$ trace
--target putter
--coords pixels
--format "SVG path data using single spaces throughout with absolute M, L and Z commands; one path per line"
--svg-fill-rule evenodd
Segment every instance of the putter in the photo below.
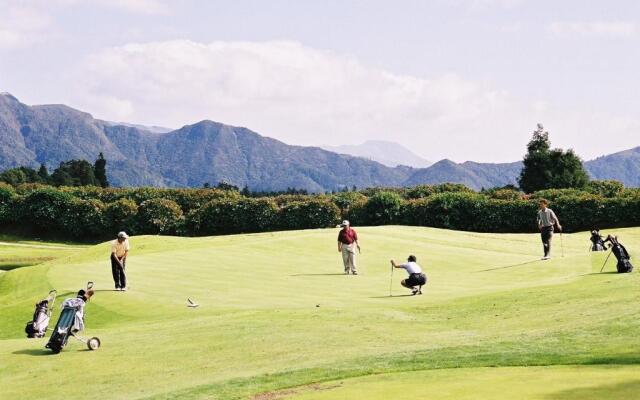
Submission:
M 612 253 L 612 251 L 610 251 L 600 271 L 600 273 L 602 272 L 604 268 L 607 263 L 609 258 Z

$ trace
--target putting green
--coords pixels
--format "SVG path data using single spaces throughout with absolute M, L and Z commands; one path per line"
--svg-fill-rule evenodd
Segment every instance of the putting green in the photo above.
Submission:
M 451 400 L 478 399 L 509 400 L 514 399 L 571 400 L 630 399 L 637 397 L 640 392 L 640 366 L 576 366 L 481 368 L 423 371 L 372 376 L 307 386 L 301 388 L 272 393 L 270 397 L 292 400 L 333 400 L 365 398 L 371 400 L 400 398 L 404 400 L 417 400 L 428 399 Z
M 565 257 L 561 257 L 560 237 L 554 239 L 555 259 L 539 262 L 540 245 L 538 235 L 493 235 L 422 228 L 389 226 L 358 229 L 363 251 L 359 259 L 361 276 L 344 276 L 333 229 L 200 238 L 132 237 L 132 252 L 128 262 L 129 292 L 112 292 L 108 245 L 104 243 L 40 265 L 0 273 L 0 386 L 6 399 L 64 398 L 95 395 L 105 399 L 189 398 L 239 399 L 320 382 L 416 370 L 454 376 L 477 367 L 496 367 L 578 365 L 596 365 L 615 378 L 615 365 L 635 366 L 640 363 L 640 279 L 638 274 L 597 274 L 607 254 L 587 252 L 589 234 L 563 235 Z M 53 287 L 63 296 L 70 296 L 91 279 L 99 290 L 86 309 L 86 336 L 99 336 L 103 347 L 91 353 L 80 342 L 72 342 L 57 356 L 44 349 L 45 340 L 24 338 L 23 327 L 33 311 L 33 304 Z M 390 257 L 401 259 L 415 253 L 430 278 L 423 296 L 406 296 L 408 291 L 398 285 L 403 271 L 394 271 L 393 297 L 389 297 Z M 632 254 L 640 245 L 640 228 L 616 230 Z M 475 380 L 478 390 L 490 390 L 490 381 Z M 201 305 L 197 308 L 187 308 L 187 297 Z M 605 272 L 614 271 L 614 260 L 610 260 Z M 52 327 L 60 310 L 55 310 Z

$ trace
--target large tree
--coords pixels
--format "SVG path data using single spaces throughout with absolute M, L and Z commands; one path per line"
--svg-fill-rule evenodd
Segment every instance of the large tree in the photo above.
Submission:
M 46 167 L 44 164 L 41 164 L 39 169 L 37 173 L 42 183 L 48 183 L 50 179 L 50 176 Z
M 8 183 L 12 185 L 16 185 L 24 183 L 33 183 L 42 182 L 38 174 L 34 169 L 26 167 L 21 166 L 21 167 L 9 169 L 4 171 L 0 174 L 0 181 Z
M 51 178 L 55 186 L 85 186 L 89 185 L 96 186 L 101 186 L 95 176 L 94 168 L 90 163 L 85 160 L 69 160 L 71 161 L 61 162 L 59 167 L 52 173 Z
M 101 187 L 105 188 L 109 186 L 109 184 L 106 173 L 106 161 L 102 152 L 100 152 L 98 158 L 94 164 L 94 173 L 97 180 Z
M 588 183 L 589 179 L 581 160 L 572 150 L 564 151 L 560 149 L 551 149 L 548 132 L 544 130 L 542 124 L 538 124 L 527 147 L 527 153 L 524 158 L 522 170 L 518 182 L 523 191 L 530 193 L 540 190 L 554 188 L 582 188 Z

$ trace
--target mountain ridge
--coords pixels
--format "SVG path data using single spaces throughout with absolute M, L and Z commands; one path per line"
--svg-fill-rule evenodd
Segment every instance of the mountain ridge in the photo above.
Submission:
M 200 187 L 205 183 L 216 184 L 223 181 L 242 187 L 247 186 L 253 190 L 284 190 L 288 188 L 306 189 L 311 192 L 323 192 L 354 187 L 388 186 L 393 187 L 443 183 L 461 183 L 477 190 L 485 188 L 515 184 L 522 166 L 520 161 L 509 163 L 481 163 L 468 161 L 459 164 L 445 158 L 426 168 L 414 168 L 406 166 L 389 167 L 369 159 L 331 152 L 322 148 L 290 145 L 273 138 L 265 137 L 247 128 L 232 126 L 209 120 L 205 120 L 166 132 L 153 132 L 146 127 L 133 124 L 120 124 L 96 119 L 89 113 L 61 104 L 53 104 L 30 106 L 23 104 L 13 94 L 0 94 L 0 170 L 21 166 L 37 167 L 42 163 L 53 169 L 62 161 L 79 158 L 93 161 L 100 151 L 107 157 L 109 180 L 116 186 Z M 594 179 L 616 179 L 631 187 L 640 187 L 640 146 L 584 162 L 585 168 Z

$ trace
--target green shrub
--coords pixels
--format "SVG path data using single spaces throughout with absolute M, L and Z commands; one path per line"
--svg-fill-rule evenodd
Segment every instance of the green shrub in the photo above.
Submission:
M 107 225 L 104 213 L 105 207 L 103 203 L 98 200 L 92 199 L 88 200 L 76 199 L 72 199 L 68 204 L 63 220 L 64 229 L 67 234 L 75 238 L 91 238 L 104 237 L 108 234 Z
M 333 203 L 325 199 L 308 199 L 304 201 L 296 201 L 287 204 L 280 209 L 279 216 L 279 227 L 290 230 L 299 229 L 309 229 L 331 227 L 336 225 L 340 219 L 340 209 Z
M 577 197 L 590 194 L 584 190 L 580 189 L 546 189 L 534 193 L 529 196 L 529 198 L 534 199 L 546 199 L 550 201 L 553 201 L 562 197 Z
M 55 190 L 55 188 L 51 186 L 39 183 L 25 183 L 15 186 L 16 193 L 22 195 L 26 195 L 38 190 L 42 190 L 47 189 Z
M 13 200 L 16 196 L 16 192 L 11 185 L 1 182 L 0 183 L 0 223 L 8 223 L 12 220 L 11 216 L 12 214 Z
M 325 199 L 323 200 L 329 199 L 324 195 L 314 195 L 292 194 L 286 194 L 282 195 L 271 197 L 280 208 L 288 204 L 298 202 L 303 202 L 307 201 L 311 199 Z
M 258 232 L 276 229 L 278 210 L 277 204 L 271 199 L 265 198 L 242 198 L 237 200 L 227 199 L 219 199 L 211 201 L 196 211 L 189 213 L 187 221 L 187 228 L 189 232 L 196 234 L 216 234 L 239 233 Z
M 125 231 L 131 234 L 135 234 L 139 231 L 136 225 L 136 218 L 138 211 L 138 207 L 134 201 L 126 198 L 121 198 L 111 203 L 107 204 L 104 212 L 107 228 L 112 234 L 121 231 Z
M 367 225 L 381 225 L 397 223 L 400 221 L 401 211 L 403 200 L 398 193 L 384 191 L 376 193 L 369 198 L 365 206 L 366 218 Z
M 27 194 L 21 202 L 17 217 L 25 224 L 32 228 L 38 233 L 42 233 L 59 234 L 64 231 L 67 224 L 65 219 L 74 199 L 72 196 L 50 187 L 36 189 Z
M 586 191 L 592 194 L 602 196 L 602 197 L 613 198 L 621 196 L 624 190 L 624 186 L 621 182 L 613 180 L 594 180 L 587 183 Z
M 364 205 L 368 201 L 367 197 L 360 193 L 351 191 L 349 192 L 341 192 L 331 196 L 331 201 L 339 208 L 342 218 L 348 218 L 352 208 L 358 205 Z
M 158 198 L 154 198 L 143 202 L 139 207 L 137 215 L 137 226 L 142 233 L 159 234 L 175 234 L 182 224 L 183 219 L 183 213 L 179 205 L 175 202 L 171 200 Z
M 484 193 L 488 197 L 493 199 L 504 200 L 519 200 L 523 198 L 523 193 L 515 189 L 509 189 L 499 188 L 501 189 L 490 190 Z

